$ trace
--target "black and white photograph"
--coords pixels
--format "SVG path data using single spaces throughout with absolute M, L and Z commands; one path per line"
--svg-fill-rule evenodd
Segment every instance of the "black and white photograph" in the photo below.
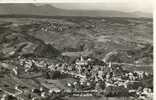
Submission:
M 153 100 L 154 91 L 153 84 L 153 31 L 153 8 L 152 3 L 148 2 L 120 2 L 86 3 L 43 3 L 0 3 L 0 100 Z

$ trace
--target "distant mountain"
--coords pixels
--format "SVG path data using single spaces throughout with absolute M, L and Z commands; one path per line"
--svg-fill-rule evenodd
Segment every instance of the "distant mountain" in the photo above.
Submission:
M 134 12 L 131 13 L 134 15 L 140 17 L 147 17 L 152 18 L 153 17 L 151 13 L 145 13 L 138 11 Z
M 82 16 L 99 17 L 152 17 L 152 14 L 139 12 L 134 12 L 130 13 L 117 11 L 113 11 L 97 10 L 66 10 L 58 8 L 56 8 L 50 5 L 46 4 L 41 6 L 37 6 L 33 4 L 0 4 L 0 15 L 32 15 L 49 16 Z

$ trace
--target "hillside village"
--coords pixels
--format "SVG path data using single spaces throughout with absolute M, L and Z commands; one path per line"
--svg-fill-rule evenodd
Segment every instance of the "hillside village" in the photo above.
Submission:
M 17 61 L 18 65 L 18 67 L 10 68 L 3 64 L 4 65 L 1 69 L 1 81 L 4 81 L 3 77 L 9 76 L 12 75 L 12 77 L 17 77 L 17 79 L 15 80 L 22 79 L 30 79 L 35 80 L 36 84 L 36 86 L 31 86 L 31 88 L 24 83 L 21 84 L 21 82 L 17 81 L 18 84 L 13 84 L 16 86 L 11 86 L 11 87 L 14 91 L 15 92 L 8 91 L 4 89 L 5 91 L 1 90 L 5 93 L 1 97 L 4 98 L 8 97 L 8 93 L 16 99 L 21 98 L 20 100 L 25 100 L 26 98 L 30 100 L 47 100 L 47 98 L 57 98 L 60 96 L 64 97 L 65 96 L 95 96 L 118 97 L 129 97 L 138 98 L 146 100 L 148 99 L 152 99 L 152 97 L 153 85 L 148 82 L 151 82 L 153 78 L 153 74 L 142 71 L 135 71 L 131 72 L 126 70 L 123 70 L 121 66 L 113 66 L 110 61 L 108 64 L 104 63 L 103 63 L 99 65 L 95 63 L 93 63 L 94 59 L 89 58 L 85 59 L 81 56 L 80 58 L 75 61 L 75 63 L 71 64 L 63 63 L 51 64 L 43 60 L 32 59 L 28 58 L 18 57 Z M 67 81 L 63 83 L 61 87 L 53 85 L 53 80 L 62 80 L 65 79 L 70 79 L 70 81 Z M 0 85 L 9 85 L 9 83 L 4 83 Z M 6 74 L 2 74 L 5 70 Z
M 55 18 L 37 18 L 39 19 L 31 18 L 7 18 L 9 19 L 0 18 L 0 94 L 1 100 L 73 100 L 70 98 L 83 97 L 97 97 L 96 99 L 103 97 L 107 99 L 114 98 L 117 100 L 123 97 L 127 100 L 152 100 L 153 92 L 153 56 L 152 19 L 146 18 L 139 19 L 135 18 L 98 18 L 76 17 L 62 17 L 58 18 L 54 17 Z

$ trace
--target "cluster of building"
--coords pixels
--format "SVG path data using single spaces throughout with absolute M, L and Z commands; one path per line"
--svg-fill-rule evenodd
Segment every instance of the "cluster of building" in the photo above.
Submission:
M 37 31 L 38 30 L 41 30 L 46 32 L 53 31 L 61 32 L 65 30 L 69 30 L 71 28 L 80 28 L 80 25 L 76 25 L 75 23 L 75 25 L 71 24 L 67 24 L 65 25 L 61 23 L 57 22 L 53 22 L 51 23 L 46 21 L 44 22 L 40 21 L 42 22 L 32 22 L 33 24 L 33 28 L 35 26 L 37 27 L 35 27 Z M 97 26 L 95 24 L 91 24 L 91 25 L 88 23 L 84 23 L 83 22 L 82 27 L 88 29 L 94 28 Z
M 66 85 L 69 89 L 68 90 L 56 89 L 49 89 L 42 86 L 40 86 L 46 90 L 39 91 L 42 89 L 38 89 L 39 95 L 44 98 L 50 97 L 54 94 L 59 94 L 63 92 L 63 94 L 73 95 L 77 95 L 82 96 L 82 94 L 87 95 L 95 95 L 114 96 L 118 97 L 119 96 L 131 96 L 139 98 L 144 98 L 144 100 L 148 97 L 152 97 L 152 88 L 146 87 L 143 86 L 141 82 L 143 80 L 149 79 L 149 78 L 153 77 L 151 73 L 144 72 L 142 71 L 138 71 L 130 72 L 122 69 L 122 67 L 117 65 L 113 65 L 111 62 L 107 64 L 105 63 L 101 65 L 100 65 L 93 63 L 95 59 L 79 57 L 75 62 L 76 63 L 70 64 L 64 63 L 50 64 L 50 63 L 43 60 L 39 61 L 34 59 L 23 58 L 19 57 L 19 62 L 20 66 L 13 69 L 14 74 L 18 76 L 21 73 L 28 73 L 37 71 L 38 72 L 44 72 L 47 74 L 44 74 L 46 78 L 48 76 L 50 79 L 60 79 L 61 77 L 66 78 L 74 78 L 75 80 L 71 82 L 67 82 Z M 66 75 L 68 77 L 63 77 Z M 56 75 L 55 71 L 56 72 L 58 73 Z
M 39 23 L 34 23 L 34 26 L 38 26 L 36 28 L 36 30 L 41 30 L 46 32 L 53 31 L 62 32 L 64 30 L 68 29 L 69 27 L 70 26 L 64 25 L 60 23 L 52 22 L 54 23 L 44 22 L 37 22 Z

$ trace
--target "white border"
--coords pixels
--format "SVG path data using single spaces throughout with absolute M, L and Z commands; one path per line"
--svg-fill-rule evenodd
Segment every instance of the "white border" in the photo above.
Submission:
M 156 22 L 156 18 L 155 20 L 156 16 L 156 11 L 155 7 L 156 5 L 156 1 L 154 1 L 154 5 L 153 14 L 153 48 L 154 46 L 153 50 L 154 48 L 153 53 L 153 58 L 154 56 L 153 61 L 153 68 L 154 72 L 153 70 L 154 74 L 153 73 L 154 77 L 154 80 L 153 85 L 154 85 L 156 84 L 156 76 L 155 78 L 156 74 L 156 67 L 155 69 L 156 62 L 156 58 L 155 60 L 156 54 L 156 24 L 155 26 Z M 153 95 L 153 100 L 156 100 L 156 87 L 154 86 L 154 95 L 153 93 L 154 97 Z
M 148 1 L 152 3 L 153 3 L 153 9 L 154 7 L 153 12 L 153 43 L 154 49 L 153 56 L 154 54 L 153 64 L 154 80 L 153 85 L 155 84 L 156 86 L 156 76 L 155 78 L 156 74 L 156 67 L 155 69 L 156 62 L 156 58 L 155 60 L 156 54 L 156 33 L 155 35 L 156 29 L 156 24 L 155 26 L 156 22 L 156 19 L 155 21 L 156 15 L 156 9 L 155 11 L 156 4 L 156 0 L 0 0 L 0 3 L 108 3 L 113 1 L 113 2 L 117 3 L 121 3 L 135 1 L 141 2 Z M 156 100 L 156 88 L 154 85 L 154 94 L 153 98 L 154 96 L 153 100 Z

